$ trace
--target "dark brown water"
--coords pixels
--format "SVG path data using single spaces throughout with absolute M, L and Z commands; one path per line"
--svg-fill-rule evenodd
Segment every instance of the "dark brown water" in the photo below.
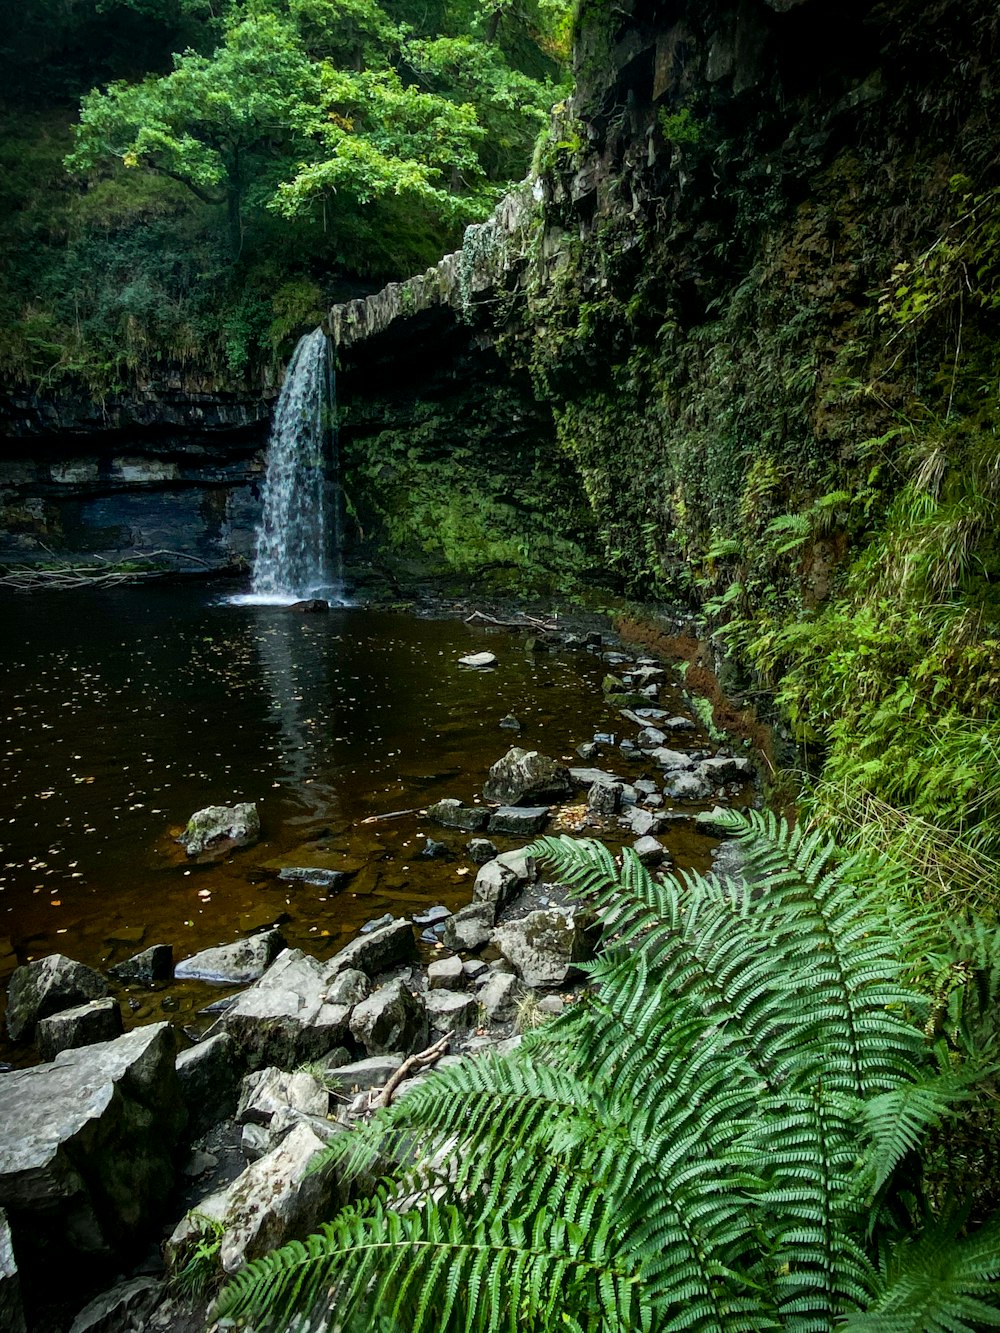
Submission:
M 475 868 L 462 852 L 469 835 L 437 829 L 417 814 L 373 824 L 361 822 L 373 815 L 424 806 L 444 796 L 475 799 L 490 765 L 514 742 L 571 760 L 574 746 L 601 730 L 621 731 L 621 719 L 603 703 L 599 681 L 607 668 L 598 655 L 577 651 L 527 654 L 523 639 L 443 620 L 347 608 L 305 617 L 282 608 L 229 606 L 201 590 L 154 588 L 4 598 L 0 675 L 4 732 L 0 770 L 0 967 L 58 951 L 101 969 L 155 943 L 171 943 L 177 960 L 280 916 L 286 941 L 324 956 L 342 945 L 370 918 L 441 902 L 453 908 L 470 900 Z M 173 839 L 192 813 L 205 805 L 257 801 L 263 826 L 262 841 L 219 862 L 192 866 Z M 276 880 L 281 865 L 348 867 L 358 873 L 337 896 Z M 168 989 L 180 1021 L 218 992 L 193 983 Z M 460 667 L 459 656 L 486 648 L 499 655 L 498 669 L 483 672 Z M 443 862 L 418 857 L 428 835 L 450 844 L 456 859 Z M 160 1015 L 163 995 L 139 995 L 138 1022 Z M 522 721 L 520 737 L 498 727 L 508 712 Z

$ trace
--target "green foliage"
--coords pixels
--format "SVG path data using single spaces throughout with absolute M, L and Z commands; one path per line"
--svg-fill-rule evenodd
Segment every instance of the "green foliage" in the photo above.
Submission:
M 224 1276 L 220 1260 L 220 1251 L 225 1229 L 224 1223 L 203 1213 L 195 1211 L 190 1214 L 190 1219 L 195 1225 L 195 1232 L 176 1259 L 171 1279 L 172 1285 L 186 1296 L 201 1298 L 211 1295 L 220 1285 Z
M 393 1176 L 373 1199 L 350 1207 L 318 1235 L 247 1266 L 222 1294 L 215 1313 L 272 1330 L 290 1328 L 305 1311 L 347 1329 L 386 1326 L 417 1330 L 554 1329 L 594 1330 L 969 1329 L 1000 1323 L 996 1224 L 975 1228 L 951 1209 L 935 1218 L 920 1160 L 930 1135 L 972 1099 L 995 1070 L 972 1052 L 948 1056 L 923 1033 L 930 1002 L 904 975 L 918 938 L 894 909 L 899 879 L 887 864 L 840 855 L 828 839 L 764 816 L 726 818 L 746 853 L 746 882 L 721 882 L 692 873 L 656 881 L 627 848 L 620 869 L 606 847 L 569 838 L 543 839 L 529 850 L 548 859 L 606 924 L 606 951 L 588 969 L 592 986 L 582 1001 L 527 1035 L 513 1055 L 474 1059 L 433 1077 L 367 1126 L 334 1142 L 325 1159 L 349 1171 L 392 1162 Z
M 701 126 L 692 114 L 690 108 L 684 107 L 679 112 L 671 113 L 665 108 L 661 108 L 658 119 L 661 132 L 666 140 L 677 145 L 696 145 L 701 139 L 703 130 Z

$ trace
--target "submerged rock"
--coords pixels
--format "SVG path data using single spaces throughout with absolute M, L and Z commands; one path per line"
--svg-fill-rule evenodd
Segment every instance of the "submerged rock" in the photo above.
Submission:
M 468 832 L 477 832 L 485 829 L 489 821 L 489 812 L 481 807 L 465 806 L 456 798 L 444 798 L 427 808 L 427 816 L 444 826 Z
M 31 1039 L 39 1021 L 58 1012 L 92 1000 L 106 998 L 109 993 L 108 983 L 98 972 L 61 954 L 54 954 L 15 969 L 8 990 L 7 1026 L 10 1037 L 15 1041 Z
M 278 873 L 279 880 L 286 882 L 303 883 L 320 888 L 327 892 L 336 892 L 342 889 L 350 879 L 353 872 L 344 870 L 304 867 L 282 867 Z
M 193 857 L 209 852 L 223 852 L 254 843 L 260 836 L 261 829 L 259 816 L 256 805 L 252 803 L 242 803 L 231 806 L 213 806 L 205 808 L 192 815 L 179 840 L 184 846 L 188 856 Z
M 512 806 L 553 802 L 569 798 L 573 791 L 568 771 L 561 764 L 537 751 L 527 751 L 518 747 L 512 747 L 505 756 L 492 766 L 483 788 L 483 797 L 489 801 Z
M 520 836 L 529 836 L 542 831 L 549 819 L 549 811 L 547 807 L 529 807 L 512 805 L 500 807 L 493 812 L 490 821 L 490 831 Z

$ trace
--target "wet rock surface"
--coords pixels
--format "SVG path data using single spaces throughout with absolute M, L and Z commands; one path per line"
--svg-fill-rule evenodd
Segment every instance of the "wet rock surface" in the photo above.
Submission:
M 10 1036 L 15 1040 L 31 1039 L 39 1021 L 57 1012 L 92 1000 L 105 998 L 109 993 L 108 983 L 98 972 L 60 954 L 54 954 L 17 969 L 12 976 L 8 991 L 6 1023 Z

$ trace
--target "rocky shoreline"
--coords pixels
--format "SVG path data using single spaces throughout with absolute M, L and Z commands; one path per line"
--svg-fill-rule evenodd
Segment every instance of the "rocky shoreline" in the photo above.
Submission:
M 577 766 L 515 745 L 496 761 L 480 795 L 456 793 L 425 808 L 443 839 L 429 838 L 422 855 L 467 861 L 472 888 L 469 904 L 454 911 L 438 903 L 412 915 L 374 919 L 331 958 L 287 948 L 275 927 L 174 963 L 170 945 L 154 946 L 117 967 L 112 980 L 124 986 L 177 975 L 225 984 L 233 991 L 211 1005 L 200 1033 L 159 1022 L 123 1033 L 121 1011 L 107 977 L 68 958 L 53 954 L 16 969 L 9 986 L 7 1024 L 12 1040 L 34 1042 L 44 1063 L 0 1074 L 0 1326 L 14 1333 L 143 1333 L 204 1328 L 214 1282 L 287 1239 L 306 1235 L 347 1197 L 334 1172 L 304 1174 L 308 1162 L 329 1140 L 416 1085 L 431 1067 L 517 1044 L 520 1032 L 579 1000 L 587 981 L 580 968 L 599 943 L 595 920 L 526 848 L 543 831 L 595 837 L 630 846 L 650 868 L 670 869 L 672 832 L 714 836 L 713 807 L 756 800 L 754 766 L 749 755 L 707 741 L 694 716 L 659 707 L 673 668 L 590 635 L 559 634 L 559 645 L 604 656 L 604 695 L 621 715 L 623 731 L 580 740 Z M 255 837 L 252 805 L 213 812 L 230 847 Z M 200 811 L 189 826 L 189 855 L 202 855 L 215 836 Z M 490 834 L 522 840 L 522 847 L 499 853 Z M 717 867 L 732 865 L 725 843 Z

